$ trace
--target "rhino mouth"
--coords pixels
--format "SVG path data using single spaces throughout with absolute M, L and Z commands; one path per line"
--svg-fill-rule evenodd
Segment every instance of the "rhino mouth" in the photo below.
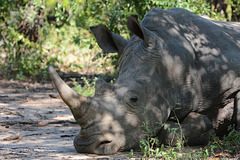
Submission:
M 102 141 L 96 146 L 95 153 L 100 154 L 108 155 L 109 154 L 113 154 L 119 151 L 119 146 L 116 144 L 111 140 L 106 140 Z
M 102 141 L 97 145 L 96 150 L 101 149 L 99 150 L 103 150 L 107 147 L 111 147 L 109 146 L 112 145 L 112 141 L 110 140 L 105 140 L 103 141 Z

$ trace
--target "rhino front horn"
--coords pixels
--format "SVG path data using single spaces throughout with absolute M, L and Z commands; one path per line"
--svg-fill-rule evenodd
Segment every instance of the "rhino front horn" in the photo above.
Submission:
M 67 85 L 59 76 L 55 70 L 50 64 L 49 67 L 49 73 L 56 88 L 59 94 L 63 100 L 69 107 L 75 119 L 79 125 L 80 125 L 83 129 L 86 123 L 84 119 L 83 118 L 88 110 L 88 101 L 89 103 L 88 97 L 83 96 L 78 94 Z

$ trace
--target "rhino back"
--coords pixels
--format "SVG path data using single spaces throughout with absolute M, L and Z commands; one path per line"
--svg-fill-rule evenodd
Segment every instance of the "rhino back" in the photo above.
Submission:
M 193 111 L 201 112 L 206 110 L 214 104 L 225 103 L 230 95 L 240 90 L 240 64 L 239 66 L 240 58 L 240 31 L 238 23 L 220 22 L 198 16 L 184 9 L 176 8 L 165 10 L 159 8 L 155 8 L 150 11 L 141 22 L 140 24 L 153 32 L 163 40 L 164 44 L 167 48 L 165 51 L 159 51 L 154 54 L 162 54 L 158 57 L 168 56 L 170 55 L 173 59 L 179 57 L 185 71 L 181 75 L 183 78 L 177 82 L 184 84 L 180 92 L 185 93 L 190 93 L 190 98 L 192 99 L 189 105 L 193 105 Z M 189 99 L 189 94 L 186 94 L 187 98 L 182 95 L 182 98 Z M 155 61 L 162 62 L 159 59 Z

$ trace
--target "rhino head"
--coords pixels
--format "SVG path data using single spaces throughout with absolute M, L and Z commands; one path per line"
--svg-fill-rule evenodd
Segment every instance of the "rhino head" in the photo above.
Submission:
M 163 71 L 157 69 L 158 65 L 152 59 L 155 51 L 163 49 L 162 40 L 155 35 L 154 33 L 138 23 L 136 16 L 130 16 L 127 24 L 129 29 L 134 35 L 130 40 L 126 40 L 120 36 L 110 32 L 106 26 L 100 25 L 90 28 L 94 34 L 99 45 L 105 52 L 118 52 L 120 56 L 119 65 L 119 76 L 114 85 L 109 84 L 100 79 L 96 80 L 95 97 L 85 97 L 74 92 L 58 75 L 51 65 L 49 71 L 54 84 L 63 100 L 69 107 L 75 119 L 81 128 L 79 135 L 75 136 L 74 143 L 75 148 L 78 152 L 102 154 L 112 154 L 118 151 L 122 151 L 137 147 L 143 137 L 142 124 L 147 122 L 154 132 L 158 132 L 155 122 L 164 122 L 168 119 L 170 112 L 170 106 L 163 93 L 160 86 L 165 79 L 159 79 L 159 73 Z

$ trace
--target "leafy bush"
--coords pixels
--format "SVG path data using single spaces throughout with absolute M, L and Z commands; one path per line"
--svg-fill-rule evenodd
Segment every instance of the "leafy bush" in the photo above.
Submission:
M 92 81 L 86 79 L 86 77 L 82 77 L 81 79 L 82 79 L 84 85 L 83 86 L 77 82 L 76 81 L 75 79 L 72 79 L 74 87 L 73 86 L 73 90 L 77 92 L 79 94 L 85 96 L 94 96 L 95 92 L 95 85 L 97 78 L 96 76 Z
M 20 8 L 20 12 L 16 10 L 20 2 L 7 1 L 1 2 L 2 4 L 0 15 L 3 21 L 0 32 L 1 38 L 3 42 L 1 46 L 2 52 L 5 61 L 1 61 L 1 67 L 3 71 L 3 74 L 11 78 L 14 76 L 19 79 L 26 79 L 26 77 L 32 77 L 32 79 L 46 79 L 46 66 L 51 62 L 57 60 L 53 58 L 48 58 L 48 62 L 45 61 L 46 57 L 46 50 L 42 47 L 42 43 L 40 41 L 38 42 L 40 29 L 40 21 L 39 13 L 43 6 L 41 1 L 35 1 L 35 0 L 28 3 L 23 3 L 23 8 Z M 10 11 L 8 10 L 11 5 L 14 6 Z
M 85 0 L 66 0 L 62 1 L 52 0 L 24 0 L 20 1 L 16 0 L 0 0 L 0 22 L 1 28 L 0 32 L 1 64 L 2 74 L 21 79 L 25 79 L 29 77 L 32 79 L 44 79 L 48 77 L 46 67 L 50 63 L 66 71 L 73 71 L 89 73 L 96 72 L 114 72 L 118 65 L 118 54 L 108 54 L 101 51 L 88 28 L 93 25 L 104 24 L 113 32 L 122 36 L 127 39 L 131 38 L 126 26 L 127 17 L 132 14 L 136 14 L 141 20 L 151 8 L 160 7 L 164 9 L 168 9 L 174 7 L 180 7 L 185 8 L 197 14 L 205 14 L 217 20 L 232 20 L 236 21 L 240 13 L 239 0 L 226 0 L 224 4 L 216 5 L 211 1 L 211 5 L 205 0 L 138 0 L 106 0 L 102 1 L 96 0 L 89 1 Z M 221 8 L 228 8 L 222 11 Z M 220 13 L 224 11 L 225 14 Z

